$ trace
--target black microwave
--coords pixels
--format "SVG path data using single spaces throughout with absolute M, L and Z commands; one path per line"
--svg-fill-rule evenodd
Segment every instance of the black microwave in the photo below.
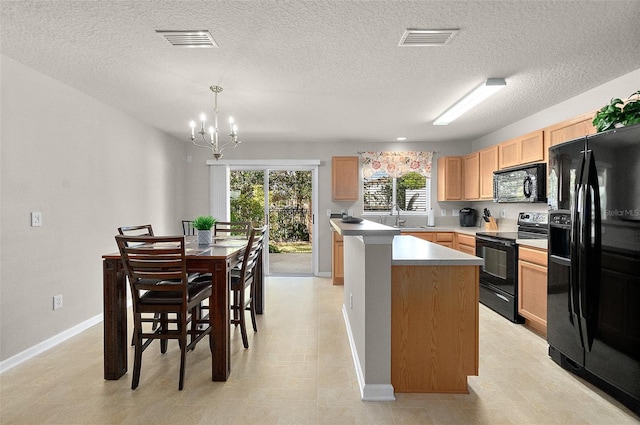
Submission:
M 546 193 L 546 163 L 536 163 L 497 171 L 494 172 L 493 183 L 494 202 L 503 203 L 524 203 L 547 202 Z

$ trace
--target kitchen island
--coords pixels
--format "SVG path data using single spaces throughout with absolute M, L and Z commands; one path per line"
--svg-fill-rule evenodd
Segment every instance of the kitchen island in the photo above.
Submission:
M 330 225 L 343 236 L 345 265 L 343 312 L 363 400 L 395 400 L 394 392 L 467 392 L 466 376 L 478 374 L 478 266 L 482 264 L 482 259 L 409 236 L 400 236 L 400 230 L 365 220 L 359 224 L 348 224 L 333 218 Z

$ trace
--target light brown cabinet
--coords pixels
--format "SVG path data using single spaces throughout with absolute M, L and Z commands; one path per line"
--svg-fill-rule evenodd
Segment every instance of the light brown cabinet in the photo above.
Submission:
M 332 231 L 332 281 L 333 285 L 344 285 L 344 254 L 343 237 L 337 231 Z
M 402 231 L 401 234 L 404 235 L 408 235 L 412 236 L 431 242 L 435 242 L 435 238 L 436 232 L 408 232 Z
M 547 252 L 544 250 L 520 246 L 519 250 L 518 273 L 518 312 L 526 319 L 526 323 L 544 335 L 546 335 L 547 311 Z
M 471 255 L 476 255 L 476 243 L 475 236 L 459 233 L 455 233 L 455 245 L 457 250 Z
M 446 201 L 463 200 L 463 182 L 462 157 L 450 156 L 438 158 L 437 162 L 438 172 L 438 186 L 437 191 L 438 201 Z
M 498 146 L 496 145 L 479 151 L 479 199 L 493 199 L 493 172 L 497 170 L 499 165 L 498 161 L 499 159 Z
M 357 201 L 359 194 L 359 157 L 355 156 L 334 156 L 332 159 L 332 197 L 334 201 Z
M 595 112 L 590 112 L 562 122 L 546 128 L 545 131 L 545 139 L 548 140 L 548 147 L 553 146 L 569 140 L 596 133 L 596 128 L 593 126 L 592 121 L 595 115 Z
M 480 182 L 479 175 L 480 171 L 479 152 L 475 152 L 464 157 L 464 198 L 467 200 L 478 200 L 480 197 Z
M 429 232 L 431 231 L 420 232 L 402 231 L 401 234 L 404 235 L 409 235 L 441 245 L 446 247 L 453 248 L 454 244 L 454 232 Z
M 448 247 L 453 249 L 454 245 L 453 241 L 454 237 L 453 236 L 453 232 L 438 232 L 435 234 L 435 238 L 434 242 L 440 245 Z
M 536 131 L 502 143 L 498 145 L 499 151 L 499 167 L 502 169 L 524 164 L 535 162 L 540 162 L 545 159 L 544 150 L 544 133 L 541 129 Z

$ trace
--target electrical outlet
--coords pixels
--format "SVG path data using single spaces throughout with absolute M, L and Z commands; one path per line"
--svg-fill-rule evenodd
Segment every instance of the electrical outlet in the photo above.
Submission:
M 53 310 L 57 310 L 62 308 L 63 306 L 63 295 L 57 295 L 53 297 Z
M 353 209 L 349 209 L 348 212 L 348 216 L 353 217 Z
M 504 209 L 503 208 L 500 212 L 500 217 L 502 218 L 506 218 L 506 210 Z
M 332 213 L 331 210 L 332 209 L 327 209 L 326 212 L 327 217 L 330 217 Z
M 40 212 L 31 212 L 31 226 L 34 227 L 40 227 L 42 224 L 42 213 Z
M 452 209 L 452 216 L 457 217 L 455 216 L 459 216 L 459 210 L 455 209 Z
M 349 296 L 349 301 L 350 309 L 353 309 L 353 296 L 351 292 Z
M 440 212 L 440 216 L 443 217 L 447 215 L 447 213 L 446 209 L 441 209 Z

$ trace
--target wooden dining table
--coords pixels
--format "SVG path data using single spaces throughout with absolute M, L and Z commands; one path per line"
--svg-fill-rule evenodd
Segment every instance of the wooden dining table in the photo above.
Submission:
M 247 241 L 230 238 L 215 238 L 211 246 L 198 246 L 196 236 L 186 236 L 186 260 L 188 273 L 209 273 L 212 277 L 212 292 L 209 302 L 209 318 L 212 329 L 210 344 L 212 356 L 212 381 L 226 381 L 231 371 L 230 354 L 230 307 L 229 303 L 230 283 L 230 270 L 241 261 Z M 119 252 L 102 255 L 103 263 L 104 354 L 104 380 L 117 380 L 127 372 L 129 343 L 127 328 L 127 287 L 126 278 Z M 256 311 L 262 313 L 264 296 L 262 279 L 258 279 L 256 302 Z

